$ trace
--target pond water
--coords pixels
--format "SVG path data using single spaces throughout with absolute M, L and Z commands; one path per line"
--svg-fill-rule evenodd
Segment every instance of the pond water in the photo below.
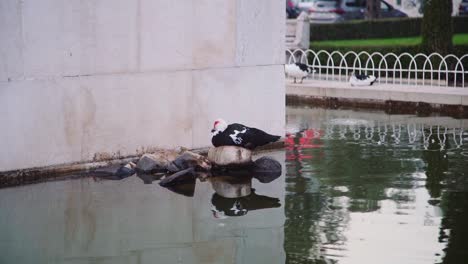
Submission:
M 190 182 L 171 189 L 160 187 L 157 180 L 133 176 L 119 180 L 113 180 L 91 177 L 50 182 L 11 188 L 0 189 L 0 263 L 272 263 L 468 263 L 468 146 L 468 120 L 459 120 L 447 117 L 419 117 L 407 115 L 388 115 L 381 112 L 374 112 L 296 107 L 288 107 L 285 149 L 261 153 L 257 156 L 270 156 L 282 164 L 283 174 L 272 178 L 257 175 L 237 179 L 230 177 L 218 177 Z

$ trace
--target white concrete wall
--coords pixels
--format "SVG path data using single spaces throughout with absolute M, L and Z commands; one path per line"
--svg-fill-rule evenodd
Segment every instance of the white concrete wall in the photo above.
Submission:
M 75 0 L 71 1 L 53 0 L 1 0 L 0 5 L 0 86 L 0 171 L 10 170 L 91 160 L 96 157 L 118 157 L 141 153 L 149 149 L 182 146 L 190 148 L 204 147 L 210 144 L 209 132 L 213 121 L 217 117 L 258 127 L 276 134 L 283 134 L 285 113 L 283 64 L 284 56 L 284 0 L 187 0 L 183 1 L 149 0 L 128 1 L 124 0 Z

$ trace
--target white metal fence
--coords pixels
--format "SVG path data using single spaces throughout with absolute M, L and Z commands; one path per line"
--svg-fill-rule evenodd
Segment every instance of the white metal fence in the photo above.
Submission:
M 438 53 L 433 53 L 428 55 L 420 53 L 414 55 L 407 53 L 403 53 L 399 55 L 392 53 L 383 54 L 379 52 L 369 53 L 365 51 L 358 52 L 350 51 L 343 54 L 339 51 L 329 52 L 325 50 L 315 51 L 309 49 L 305 50 L 298 49 L 294 50 L 286 50 L 286 63 L 292 63 L 299 62 L 307 64 L 318 71 L 310 78 L 320 80 L 341 81 L 346 82 L 350 73 L 353 71 L 360 74 L 371 74 L 377 77 L 377 82 L 386 84 L 424 86 L 437 87 L 468 87 L 468 53 L 459 58 L 452 54 L 443 56 Z

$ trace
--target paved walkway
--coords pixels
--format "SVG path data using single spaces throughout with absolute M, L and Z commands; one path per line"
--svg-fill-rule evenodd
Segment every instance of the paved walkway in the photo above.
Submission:
M 462 105 L 468 106 L 468 87 L 462 88 L 430 87 L 403 85 L 381 84 L 377 83 L 372 86 L 356 87 L 352 87 L 349 83 L 345 82 L 314 80 L 304 80 L 303 84 L 293 83 L 291 79 L 286 79 L 286 95 L 298 95 L 320 97 L 330 97 L 351 99 L 372 100 L 386 101 L 387 100 L 413 102 L 423 102 L 433 104 Z

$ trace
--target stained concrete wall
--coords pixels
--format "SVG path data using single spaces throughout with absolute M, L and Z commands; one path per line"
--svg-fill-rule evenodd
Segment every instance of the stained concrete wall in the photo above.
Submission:
M 0 5 L 0 114 L 2 128 L 0 132 L 0 171 L 84 161 L 111 156 L 117 157 L 137 154 L 153 148 L 170 148 L 178 146 L 193 148 L 208 146 L 210 142 L 209 132 L 215 118 L 222 117 L 228 121 L 240 122 L 261 128 L 276 134 L 283 134 L 285 113 L 283 64 L 284 56 L 284 0 L 189 0 L 183 1 L 149 0 L 128 1 L 124 0 L 77 0 L 73 1 L 49 0 L 1 0 Z

